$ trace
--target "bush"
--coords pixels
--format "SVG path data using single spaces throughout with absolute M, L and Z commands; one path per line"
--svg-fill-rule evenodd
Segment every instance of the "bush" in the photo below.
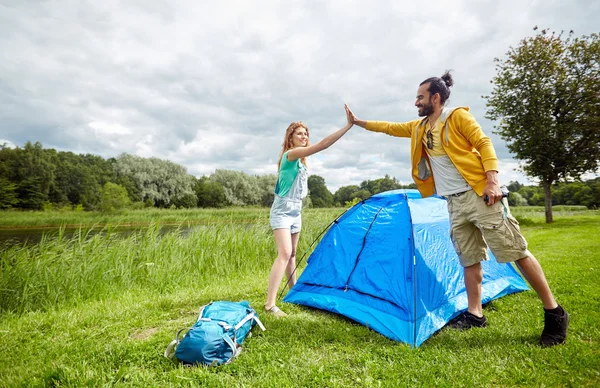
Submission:
M 174 199 L 173 198 L 172 204 L 176 206 L 176 208 L 196 208 L 197 206 L 198 200 L 195 194 L 185 194 L 181 196 Z
M 107 182 L 104 186 L 101 197 L 100 208 L 101 212 L 113 212 L 120 209 L 128 207 L 131 203 L 126 189 L 122 186 L 111 182 Z
M 362 199 L 357 197 L 356 197 L 349 201 L 345 202 L 345 206 L 346 208 L 350 208 L 358 203 L 362 201 Z

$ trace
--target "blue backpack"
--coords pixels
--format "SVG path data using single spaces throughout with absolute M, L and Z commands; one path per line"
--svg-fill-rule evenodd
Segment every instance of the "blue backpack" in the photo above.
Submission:
M 259 319 L 256 312 L 247 301 L 236 302 L 222 301 L 217 301 L 201 307 L 198 319 L 180 341 L 180 334 L 187 329 L 182 329 L 177 332 L 176 337 L 169 345 L 165 351 L 164 356 L 170 358 L 174 355 L 180 362 L 190 365 L 201 364 L 212 366 L 227 364 L 240 354 L 241 346 L 245 339 L 250 333 L 251 328 L 257 323 L 264 332 L 265 328 Z

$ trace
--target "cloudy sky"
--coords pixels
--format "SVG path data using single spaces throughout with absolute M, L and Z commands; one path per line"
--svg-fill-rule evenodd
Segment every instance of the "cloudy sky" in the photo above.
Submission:
M 490 93 L 495 72 L 493 57 L 502 57 L 523 38 L 534 35 L 533 26 L 557 31 L 574 29 L 576 36 L 599 32 L 600 2 L 589 0 L 560 1 L 556 0 L 407 1 L 335 1 L 71 0 L 0 0 L 0 141 L 21 147 L 28 141 L 40 141 L 45 148 L 114 157 L 122 153 L 167 159 L 182 165 L 194 176 L 210 175 L 217 169 L 230 169 L 258 175 L 274 173 L 285 130 L 291 121 L 302 120 L 309 126 L 313 143 L 345 124 L 343 104 L 347 102 L 360 119 L 405 121 L 417 118 L 414 97 L 419 83 L 430 76 L 439 76 L 447 69 L 452 69 L 455 82 L 449 105 L 466 105 L 494 141 L 501 164 L 501 181 L 531 182 L 514 170 L 518 166 L 499 137 L 492 135 L 493 123 L 485 119 L 485 100 L 480 97 Z M 409 140 L 372 133 L 356 127 L 331 148 L 309 158 L 310 173 L 324 177 L 329 190 L 390 174 L 404 184 L 410 183 Z

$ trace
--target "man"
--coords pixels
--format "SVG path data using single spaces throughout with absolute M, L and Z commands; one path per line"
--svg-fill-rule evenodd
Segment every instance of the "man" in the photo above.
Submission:
M 565 342 L 570 317 L 568 313 L 555 301 L 539 262 L 527 249 L 527 243 L 521 233 L 517 222 L 511 214 L 498 182 L 498 162 L 493 145 L 466 107 L 451 108 L 445 107 L 453 82 L 450 72 L 446 72 L 442 77 L 431 77 L 422 82 L 418 88 L 415 105 L 421 119 L 400 123 L 360 120 L 347 108 L 353 123 L 374 132 L 382 132 L 392 136 L 411 138 L 412 176 L 423 198 L 434 194 L 447 197 L 451 229 L 451 238 L 463 268 L 469 308 L 452 322 L 452 327 L 465 330 L 474 327 L 486 327 L 487 320 L 482 311 L 481 290 L 483 274 L 480 262 L 487 259 L 487 244 L 499 262 L 514 262 L 543 302 L 545 314 L 545 325 L 540 340 L 541 346 L 552 346 Z

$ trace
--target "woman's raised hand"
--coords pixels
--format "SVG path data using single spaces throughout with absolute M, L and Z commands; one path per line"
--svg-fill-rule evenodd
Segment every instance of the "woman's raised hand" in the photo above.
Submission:
M 357 118 L 350 109 L 347 104 L 344 104 L 344 105 L 346 112 L 348 123 L 350 125 L 355 125 L 358 120 Z

